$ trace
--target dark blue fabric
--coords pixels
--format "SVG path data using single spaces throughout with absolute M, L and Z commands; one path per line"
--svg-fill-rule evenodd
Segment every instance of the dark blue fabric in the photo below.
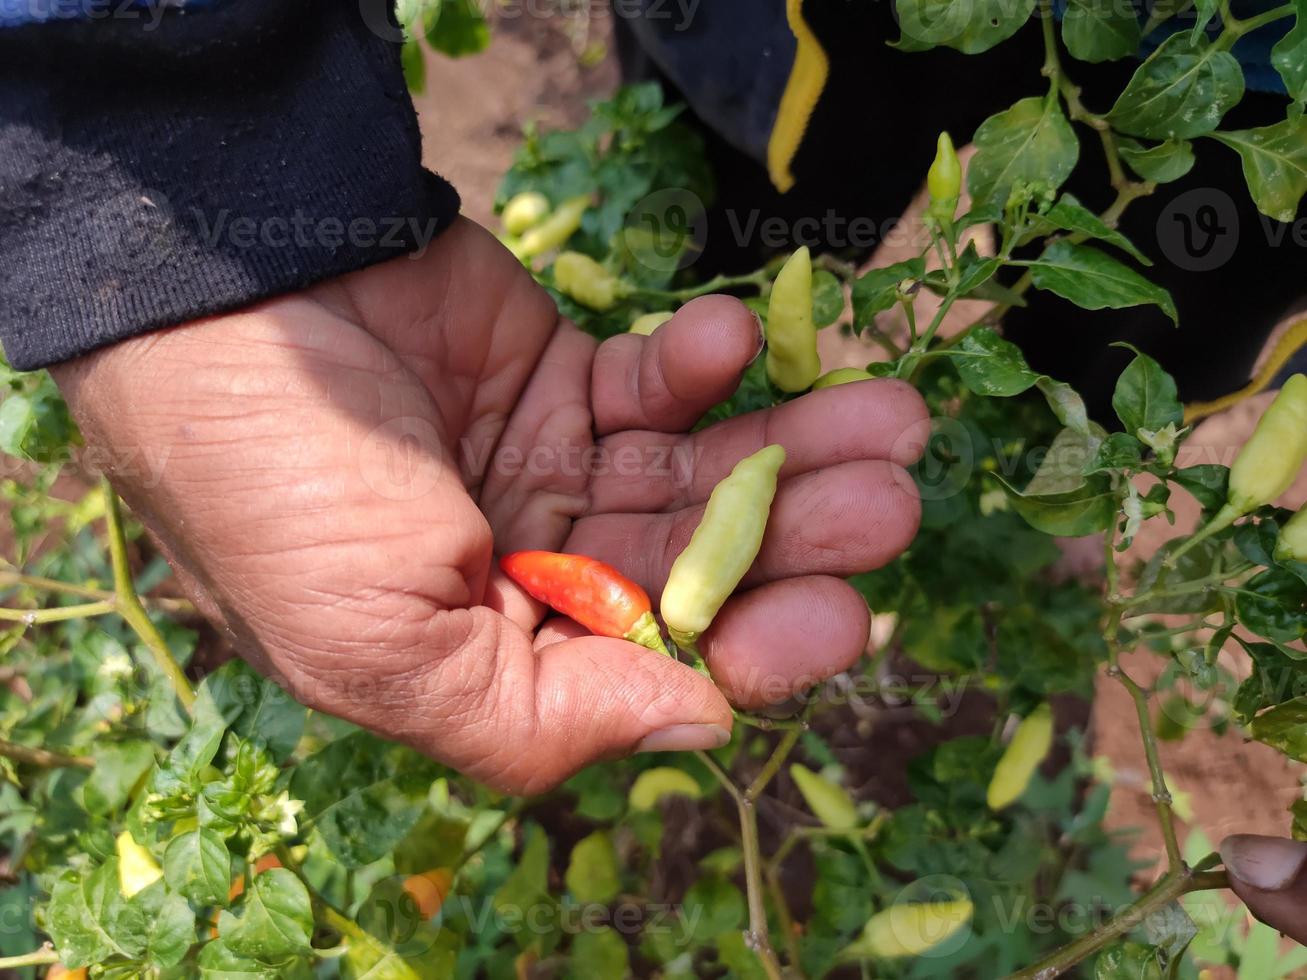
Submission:
M 350 0 L 226 0 L 169 11 L 155 22 L 124 17 L 61 19 L 0 29 L 0 340 L 11 363 L 20 368 L 43 366 L 145 331 L 236 308 L 421 249 L 458 215 L 458 198 L 450 186 L 422 169 L 419 129 L 400 69 L 398 34 L 388 29 L 381 6 Z

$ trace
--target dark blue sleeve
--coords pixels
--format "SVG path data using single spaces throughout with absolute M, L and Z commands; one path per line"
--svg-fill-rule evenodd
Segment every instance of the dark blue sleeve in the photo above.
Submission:
M 215 0 L 206 3 L 26 0 L 17 7 L 0 2 L 0 113 L 0 340 L 12 365 L 28 369 L 67 359 L 129 336 L 236 308 L 423 248 L 457 216 L 459 198 L 447 183 L 422 169 L 419 127 L 401 73 L 399 36 L 389 19 L 388 0 Z

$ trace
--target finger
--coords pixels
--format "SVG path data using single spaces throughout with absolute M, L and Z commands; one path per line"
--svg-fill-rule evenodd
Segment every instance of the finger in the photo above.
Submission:
M 592 367 L 592 398 L 596 431 L 602 434 L 625 429 L 642 429 L 663 432 L 683 432 L 696 422 L 707 410 L 733 393 L 744 370 L 761 349 L 762 339 L 758 319 L 738 300 L 723 296 L 705 296 L 686 304 L 650 337 L 628 334 L 612 337 L 598 348 Z
M 1307 844 L 1291 840 L 1253 835 L 1236 835 L 1225 839 L 1220 848 L 1223 861 L 1230 874 L 1232 889 L 1259 920 L 1298 942 L 1307 944 L 1307 875 L 1303 872 L 1307 861 Z
M 888 462 L 860 461 L 833 466 L 783 482 L 778 491 L 758 558 L 743 582 L 750 586 L 793 576 L 817 574 L 848 576 L 883 566 L 903 551 L 914 538 L 920 522 L 920 503 L 909 475 Z M 588 555 L 612 564 L 658 598 L 673 564 L 704 516 L 702 504 L 671 514 L 607 514 L 578 520 L 564 548 L 570 552 Z
M 825 680 L 850 668 L 860 658 L 868 643 L 871 619 L 865 600 L 851 586 L 837 578 L 814 576 L 767 584 L 734 599 L 724 607 L 699 645 L 715 680 L 731 702 L 744 709 L 755 710 L 781 704 Z
M 552 617 L 541 624 L 535 635 L 534 648 L 538 652 L 547 647 L 564 641 L 587 637 L 593 635 L 584 627 L 567 617 Z
M 816 391 L 772 409 L 735 417 L 688 436 L 674 436 L 652 432 L 624 432 L 601 440 L 603 466 L 597 470 L 591 485 L 591 513 L 644 513 L 674 510 L 705 501 L 713 488 L 742 459 L 773 443 L 784 446 L 788 457 L 780 475 L 784 479 L 838 463 L 860 460 L 887 460 L 906 467 L 919 459 L 929 436 L 928 411 L 920 395 L 907 383 L 879 378 Z
M 333 659 L 325 670 L 323 658 L 300 658 L 292 684 L 297 699 L 407 744 L 500 791 L 517 795 L 533 795 L 549 790 L 588 764 L 641 752 L 721 748 L 729 739 L 733 718 L 728 702 L 707 677 L 668 657 L 622 640 L 590 636 L 566 639 L 535 651 L 531 637 L 485 607 L 435 612 L 420 602 L 397 616 L 403 622 L 423 611 L 423 631 L 350 662 Z

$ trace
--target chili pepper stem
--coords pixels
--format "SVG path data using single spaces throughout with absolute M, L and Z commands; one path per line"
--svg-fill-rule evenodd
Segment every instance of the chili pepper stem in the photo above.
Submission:
M 1243 515 L 1239 509 L 1227 503 L 1211 521 L 1173 553 L 1165 559 L 1164 566 L 1168 569 L 1176 568 L 1179 560 L 1191 550 L 1211 537 L 1227 528 Z
M 654 617 L 651 612 L 646 612 L 633 624 L 624 637 L 627 640 L 670 657 L 672 654 L 665 642 L 660 629 Z

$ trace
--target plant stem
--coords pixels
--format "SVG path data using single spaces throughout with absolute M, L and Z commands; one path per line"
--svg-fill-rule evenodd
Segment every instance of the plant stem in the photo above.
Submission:
M 1166 848 L 1169 870 L 1173 873 L 1184 869 L 1183 861 L 1175 829 L 1171 795 L 1161 765 L 1147 704 L 1149 693 L 1124 672 L 1118 665 L 1109 670 L 1127 690 L 1134 703 L 1139 724 L 1152 784 L 1152 795 Z
M 37 950 L 29 953 L 8 957 L 0 958 L 0 970 L 14 970 L 30 966 L 49 965 L 59 962 L 59 955 L 51 945 L 47 943 Z
M 23 623 L 27 625 L 46 624 L 84 618 L 96 617 L 115 612 L 117 607 L 113 600 L 63 607 L 54 607 L 38 610 L 27 610 L 7 608 L 0 608 L 0 621 Z
M 746 797 L 740 799 L 738 803 L 749 915 L 749 932 L 746 938 L 748 944 L 756 953 L 770 980 L 783 980 L 783 973 L 774 950 L 771 945 L 764 898 L 760 848 L 758 836 L 756 802 Z
M 178 699 L 189 714 L 193 711 L 195 695 L 189 681 L 173 657 L 164 640 L 144 609 L 133 582 L 127 554 L 125 533 L 119 500 L 106 478 L 103 485 L 106 498 L 106 517 L 118 612 L 150 651 L 157 665 L 171 683 Z
M 84 585 L 78 585 L 44 577 L 21 574 L 16 571 L 0 571 L 0 588 L 19 586 L 35 589 L 57 592 L 89 599 L 105 601 L 113 600 L 116 596 L 113 592 Z M 143 603 L 171 613 L 186 615 L 195 613 L 195 607 L 186 599 L 167 598 L 141 598 Z
M 89 757 L 71 755 L 51 750 L 29 747 L 0 739 L 0 757 L 8 758 L 16 762 L 47 769 L 64 768 L 94 768 L 94 761 Z
M 1135 928 L 1151 915 L 1187 893 L 1228 888 L 1228 876 L 1223 872 L 1198 872 L 1181 871 L 1170 873 L 1148 892 L 1127 909 L 1093 932 L 1057 951 L 1035 965 L 1009 976 L 1008 980 L 1053 980 Z

